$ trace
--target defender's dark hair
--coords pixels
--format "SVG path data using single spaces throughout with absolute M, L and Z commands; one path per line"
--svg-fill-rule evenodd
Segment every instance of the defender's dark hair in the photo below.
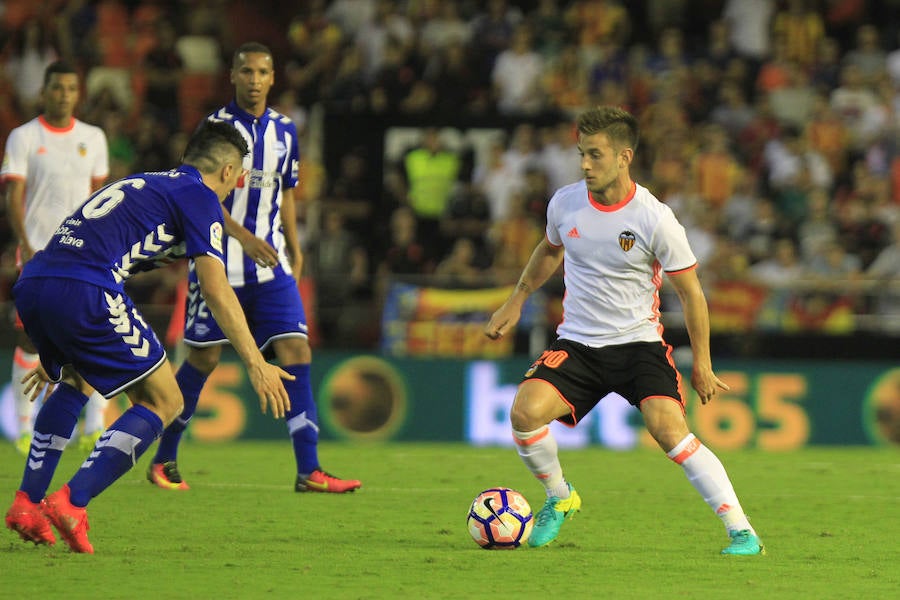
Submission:
M 247 42 L 242 44 L 233 52 L 232 66 L 238 65 L 241 61 L 240 55 L 247 53 L 259 53 L 267 55 L 274 60 L 271 50 L 263 44 L 258 42 Z
M 72 64 L 62 60 L 58 60 L 51 63 L 45 68 L 43 80 L 43 86 L 46 87 L 50 80 L 53 74 L 73 74 L 77 75 L 78 73 Z
M 193 166 L 203 173 L 212 173 L 218 170 L 227 162 L 233 159 L 233 153 L 238 152 L 242 158 L 249 152 L 247 143 L 243 136 L 231 124 L 221 121 L 207 121 L 203 123 L 194 133 L 188 142 L 184 154 L 183 163 Z
M 593 135 L 604 132 L 610 139 L 614 146 L 623 147 L 628 147 L 636 151 L 639 138 L 639 128 L 637 119 L 630 113 L 620 108 L 611 106 L 600 106 L 588 110 L 577 117 L 577 132 L 583 135 Z

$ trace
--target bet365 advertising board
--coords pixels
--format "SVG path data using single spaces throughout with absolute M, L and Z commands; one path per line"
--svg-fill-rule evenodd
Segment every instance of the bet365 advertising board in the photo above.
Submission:
M 317 351 L 311 369 L 323 438 L 362 441 L 463 441 L 480 445 L 512 445 L 507 416 L 519 381 L 531 362 L 527 356 L 487 360 L 387 358 L 382 356 Z M 900 444 L 900 363 L 782 361 L 777 362 L 717 360 L 716 372 L 731 388 L 703 407 L 689 385 L 690 372 L 682 373 L 688 421 L 693 431 L 711 447 L 722 449 L 757 448 L 770 451 L 787 451 L 810 445 L 851 445 Z M 262 414 L 241 363 L 228 351 L 205 388 L 188 434 L 195 440 L 212 442 L 246 438 L 284 438 L 285 424 Z M 594 444 L 620 449 L 655 445 L 642 426 L 640 413 L 619 396 L 612 395 L 603 399 L 576 428 L 553 424 L 561 447 L 579 447 Z M 0 421 L 8 438 L 14 436 L 11 399 L 6 381 L 0 407 Z M 127 403 L 122 399 L 111 403 L 107 419 L 110 423 Z

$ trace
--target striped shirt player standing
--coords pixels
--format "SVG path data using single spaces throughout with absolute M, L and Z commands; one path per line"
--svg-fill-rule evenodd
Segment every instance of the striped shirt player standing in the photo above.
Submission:
M 566 293 L 563 303 L 564 319 L 557 329 L 558 338 L 527 370 L 515 396 L 510 418 L 519 456 L 546 489 L 547 498 L 528 541 L 530 546 L 544 546 L 556 539 L 563 521 L 581 509 L 581 499 L 571 483 L 564 478 L 556 442 L 548 426 L 553 419 L 574 427 L 604 396 L 616 392 L 641 411 L 647 429 L 670 459 L 681 466 L 692 484 L 725 525 L 732 543 L 721 552 L 727 554 L 750 555 L 762 553 L 761 542 L 747 519 L 721 462 L 688 429 L 670 346 L 663 341 L 658 298 L 664 272 L 682 303 L 693 353 L 692 384 L 704 405 L 715 397 L 718 390 L 729 388 L 714 375 L 710 358 L 708 308 L 696 271 L 696 262 L 683 229 L 670 209 L 630 178 L 630 166 L 639 137 L 636 118 L 622 109 L 601 106 L 582 113 L 577 120 L 578 143 L 584 179 L 556 190 L 548 205 L 546 236 L 535 249 L 510 298 L 492 315 L 484 333 L 494 340 L 510 332 L 519 320 L 524 300 L 563 264 Z
M 11 226 L 18 240 L 17 266 L 21 268 L 36 252 L 45 246 L 63 219 L 104 183 L 109 173 L 107 140 L 102 129 L 76 119 L 73 115 L 79 99 L 80 84 L 78 75 L 73 66 L 58 60 L 45 69 L 41 97 L 43 108 L 39 116 L 12 130 L 7 140 L 0 176 L 7 184 L 6 201 Z M 17 314 L 16 323 L 17 334 L 11 376 L 13 394 L 19 429 L 16 447 L 24 455 L 30 451 L 33 423 L 37 403 L 30 402 L 21 383 L 23 376 L 38 364 L 38 356 L 33 345 L 24 334 Z M 83 435 L 79 439 L 79 445 L 86 453 L 103 432 L 105 411 L 108 402 L 102 395 L 90 392 L 90 400 L 86 406 Z
M 134 174 L 100 189 L 62 221 L 51 241 L 26 264 L 13 292 L 25 329 L 39 351 L 42 367 L 31 372 L 26 389 L 41 389 L 40 381 L 58 382 L 35 419 L 33 450 L 26 463 L 22 481 L 4 521 L 27 542 L 54 544 L 52 524 L 74 552 L 94 553 L 88 537 L 87 504 L 131 468 L 182 409 L 182 398 L 164 347 L 125 291 L 124 284 L 129 277 L 186 256 L 192 258 L 205 299 L 246 365 L 253 388 L 259 396 L 263 413 L 271 406 L 273 417 L 283 417 L 290 403 L 280 379 L 292 376 L 266 361 L 257 347 L 224 270 L 222 251 L 224 223 L 221 201 L 232 191 L 243 170 L 241 161 L 248 148 L 242 136 L 226 123 L 209 123 L 196 132 L 187 145 L 183 166 L 167 172 Z M 82 390 L 85 382 L 108 398 L 124 392 L 133 405 L 106 430 L 74 476 L 56 492 L 44 497 L 86 398 Z
M 274 82 L 274 64 L 269 48 L 253 41 L 239 46 L 232 57 L 231 81 L 235 88 L 235 100 L 211 114 L 209 120 L 230 122 L 244 136 L 251 150 L 243 161 L 248 173 L 225 203 L 226 243 L 225 256 L 228 278 L 237 293 L 260 350 L 272 350 L 280 365 L 297 379 L 285 383 L 292 404 L 286 418 L 297 467 L 295 490 L 335 493 L 352 492 L 362 484 L 357 480 L 343 480 L 323 471 L 318 460 L 318 418 L 310 381 L 311 353 L 304 309 L 294 275 L 302 270 L 302 258 L 297 231 L 293 188 L 297 186 L 299 157 L 296 127 L 291 120 L 266 106 L 267 95 Z M 229 342 L 207 308 L 197 286 L 195 275 L 191 270 L 186 310 L 184 341 L 189 353 L 176 374 L 185 402 L 183 413 L 166 429 L 147 474 L 149 481 L 165 489 L 189 489 L 179 473 L 176 460 L 179 442 L 197 406 L 204 383 L 220 361 L 222 346 Z

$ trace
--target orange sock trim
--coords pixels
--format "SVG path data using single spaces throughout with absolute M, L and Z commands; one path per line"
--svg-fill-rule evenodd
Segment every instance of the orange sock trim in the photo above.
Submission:
M 25 355 L 25 351 L 20 347 L 16 347 L 13 358 L 16 365 L 28 370 L 35 368 L 39 363 L 39 359 L 32 361 L 26 360 Z
M 696 452 L 700 448 L 702 444 L 699 439 L 695 437 L 679 454 L 671 458 L 674 462 L 680 465 Z
M 539 441 L 548 435 L 550 431 L 549 427 L 545 427 L 543 431 L 533 436 L 526 439 L 521 439 L 517 436 L 513 436 L 516 444 L 520 446 L 528 446 Z

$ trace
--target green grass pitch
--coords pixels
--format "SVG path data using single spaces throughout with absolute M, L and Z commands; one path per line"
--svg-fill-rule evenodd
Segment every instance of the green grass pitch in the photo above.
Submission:
M 812 598 L 895 598 L 900 590 L 900 452 L 895 448 L 813 448 L 791 453 L 719 452 L 747 511 L 767 546 L 766 557 L 727 557 L 718 553 L 727 542 L 722 526 L 676 466 L 659 452 L 643 449 L 620 453 L 600 448 L 560 451 L 568 477 L 585 500 L 582 512 L 564 526 L 557 541 L 543 549 L 483 551 L 468 536 L 464 522 L 468 505 L 478 492 L 493 486 L 510 486 L 523 492 L 537 511 L 544 495 L 512 449 L 475 448 L 460 444 L 400 444 L 366 445 L 326 442 L 319 449 L 324 465 L 336 474 L 363 479 L 360 492 L 340 496 L 293 493 L 293 456 L 285 442 L 184 443 L 178 463 L 192 490 L 172 493 L 152 487 L 143 477 L 152 451 L 89 507 L 95 556 L 71 554 L 61 540 L 55 547 L 34 547 L 6 529 L 0 542 L 0 598 L 462 598 Z M 0 443 L 0 497 L 5 511 L 18 484 L 24 461 L 9 443 Z M 74 447 L 66 452 L 51 490 L 67 480 L 84 458 Z

